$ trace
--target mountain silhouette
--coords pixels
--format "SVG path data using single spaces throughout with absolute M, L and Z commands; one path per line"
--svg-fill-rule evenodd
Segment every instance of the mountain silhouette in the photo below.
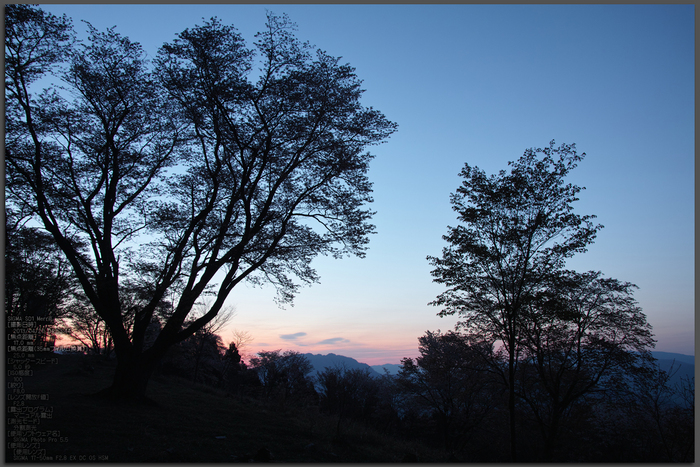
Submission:
M 394 375 L 398 374 L 399 370 L 403 366 L 399 364 L 395 364 L 387 363 L 388 364 L 378 365 L 372 365 L 371 368 L 378 372 L 380 374 L 384 374 L 384 370 L 386 369 L 388 371 L 390 375 Z
M 690 363 L 688 364 L 694 365 L 694 355 L 689 355 L 674 353 L 658 351 L 652 351 L 653 356 L 660 361 L 663 360 L 674 360 L 677 362 Z
M 311 375 L 314 376 L 329 367 L 343 367 L 349 370 L 352 369 L 356 369 L 369 370 L 369 374 L 374 377 L 378 377 L 381 375 L 367 364 L 359 362 L 352 358 L 332 353 L 326 355 L 306 353 L 307 354 L 303 354 L 310 362 L 314 369 Z
M 365 363 L 362 363 L 353 358 L 331 353 L 325 355 L 308 353 L 303 354 L 309 361 L 314 369 L 310 376 L 315 376 L 327 368 L 332 367 L 343 367 L 347 369 L 359 369 L 368 370 L 371 376 L 378 377 L 384 374 L 384 368 L 392 375 L 396 375 L 401 367 L 400 364 L 369 365 Z M 682 378 L 694 377 L 694 356 L 667 352 L 654 351 L 652 354 L 657 360 L 657 365 L 665 371 L 669 371 L 673 365 L 673 375 L 670 382 L 672 384 L 680 383 Z
M 659 368 L 670 373 L 671 377 L 668 384 L 673 387 L 674 386 L 682 384 L 684 379 L 689 380 L 694 377 L 694 356 L 665 352 L 659 352 L 655 351 L 651 354 L 657 359 L 656 363 Z

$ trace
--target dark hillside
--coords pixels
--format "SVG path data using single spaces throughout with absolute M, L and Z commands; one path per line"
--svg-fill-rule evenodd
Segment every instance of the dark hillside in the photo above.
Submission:
M 110 402 L 90 395 L 110 384 L 115 362 L 96 361 L 82 355 L 54 355 L 58 363 L 34 367 L 34 376 L 24 378 L 24 387 L 27 394 L 48 394 L 53 412 L 50 419 L 42 419 L 38 428 L 41 432 L 58 431 L 60 438 L 67 438 L 67 442 L 42 442 L 40 448 L 45 450 L 47 457 L 54 461 L 88 460 L 117 462 L 242 462 L 271 460 L 277 462 L 398 462 L 408 454 L 430 461 L 439 462 L 444 460 L 439 453 L 388 437 L 371 429 L 357 425 L 340 440 L 334 439 L 336 419 L 319 414 L 318 407 L 282 407 L 243 396 L 233 396 L 212 388 L 196 385 L 176 377 L 155 376 L 149 384 L 147 395 L 156 404 L 144 405 Z M 12 461 L 12 451 L 8 448 L 6 461 Z

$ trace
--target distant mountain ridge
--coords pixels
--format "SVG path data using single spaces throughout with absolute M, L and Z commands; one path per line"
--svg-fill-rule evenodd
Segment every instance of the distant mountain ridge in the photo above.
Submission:
M 360 362 L 353 358 L 331 353 L 325 355 L 321 354 L 315 354 L 307 353 L 303 355 L 307 358 L 314 368 L 311 375 L 315 376 L 319 373 L 330 367 L 344 367 L 348 369 L 365 369 L 369 370 L 369 374 L 374 377 L 384 376 L 386 369 L 390 375 L 396 375 L 401 367 L 401 364 L 393 364 L 389 363 L 381 365 L 370 365 Z
M 371 368 L 372 368 L 376 371 L 381 374 L 384 374 L 384 370 L 387 370 L 390 375 L 397 375 L 402 365 L 398 364 L 393 364 L 387 363 L 389 364 L 377 365 L 372 365 Z
M 314 376 L 319 373 L 330 367 L 343 367 L 347 369 L 356 369 L 369 370 L 370 375 L 378 378 L 381 374 L 376 371 L 368 364 L 359 362 L 352 358 L 330 353 L 326 355 L 306 353 L 307 354 L 303 354 L 309 361 L 314 368 L 314 370 L 311 375 Z
M 683 383 L 683 380 L 689 380 L 694 378 L 694 356 L 674 353 L 653 351 L 652 353 L 653 357 L 657 359 L 657 364 L 660 369 L 672 373 L 669 382 L 672 387 Z
M 694 365 L 694 355 L 689 355 L 674 353 L 658 351 L 652 351 L 652 355 L 658 360 L 676 360 L 676 362 L 680 362 L 687 363 Z
M 396 375 L 401 367 L 400 364 L 369 365 L 365 363 L 362 363 L 353 358 L 331 353 L 326 355 L 306 353 L 304 355 L 310 362 L 314 368 L 313 376 L 329 367 L 344 367 L 348 369 L 368 369 L 371 375 L 377 377 L 384 374 L 385 368 L 390 375 Z M 672 365 L 677 371 L 672 378 L 672 382 L 679 382 L 682 377 L 694 377 L 694 356 L 669 352 L 653 351 L 652 353 L 660 368 L 668 371 Z

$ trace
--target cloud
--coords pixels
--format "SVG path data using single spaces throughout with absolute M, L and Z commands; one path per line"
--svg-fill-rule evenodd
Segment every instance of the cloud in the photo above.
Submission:
M 326 339 L 317 343 L 317 345 L 330 345 L 342 343 L 350 343 L 351 341 L 347 339 L 339 337 L 334 338 Z
M 307 335 L 307 333 L 303 332 L 296 332 L 298 333 L 290 334 L 280 335 L 280 338 L 286 340 L 295 340 L 300 337 L 302 337 Z

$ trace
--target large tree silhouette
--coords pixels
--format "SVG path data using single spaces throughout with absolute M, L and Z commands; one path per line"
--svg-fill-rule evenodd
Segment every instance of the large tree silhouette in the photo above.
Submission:
M 521 319 L 527 303 L 546 286 L 550 274 L 564 266 L 566 259 L 586 249 L 602 226 L 591 223 L 594 217 L 575 214 L 572 206 L 581 187 L 565 183 L 566 176 L 586 154 L 577 154 L 574 144 L 555 147 L 553 140 L 545 149 L 528 149 L 516 162 L 509 162 L 511 170 L 488 176 L 480 169 L 466 164 L 460 174 L 465 179 L 450 200 L 461 224 L 451 228 L 444 238 L 448 243 L 441 258 L 427 257 L 435 268 L 432 272 L 435 281 L 449 287 L 432 304 L 443 307 L 440 316 L 457 314 L 463 317 L 461 327 L 501 343 L 507 355 L 507 371 L 503 372 L 504 381 L 509 387 L 511 461 L 517 461 L 515 409 L 516 396 L 515 381 L 522 327 Z
M 235 29 L 214 19 L 182 32 L 173 42 L 162 46 L 152 67 L 140 46 L 110 29 L 101 33 L 89 25 L 90 36 L 83 45 L 72 42 L 71 22 L 26 5 L 6 5 L 6 168 L 10 182 L 7 201 L 30 213 L 49 232 L 70 263 L 90 303 L 109 328 L 118 362 L 114 380 L 107 395 L 143 398 L 153 366 L 169 347 L 191 336 L 216 316 L 231 291 L 244 280 L 274 283 L 283 302 L 290 301 L 299 286 L 292 278 L 308 283 L 318 280 L 310 264 L 315 255 L 363 255 L 371 232 L 371 185 L 368 180 L 369 146 L 382 142 L 397 128 L 380 113 L 359 103 L 363 91 L 352 67 L 295 39 L 289 19 L 268 14 L 267 26 L 250 49 Z M 145 349 L 144 338 L 160 302 L 173 297 L 173 307 L 154 342 Z M 122 282 L 139 283 L 150 298 L 133 310 L 122 309 Z M 216 296 L 206 314 L 188 321 L 193 306 L 206 292 Z M 60 82 L 39 95 L 32 92 L 41 82 Z M 132 328 L 123 322 L 127 311 L 135 314 Z

